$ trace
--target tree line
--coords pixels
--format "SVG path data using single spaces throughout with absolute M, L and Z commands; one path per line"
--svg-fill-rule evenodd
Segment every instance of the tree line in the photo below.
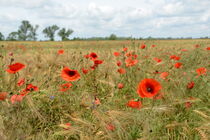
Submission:
M 11 41 L 36 41 L 37 39 L 37 31 L 39 27 L 39 25 L 32 25 L 29 21 L 25 20 L 23 20 L 17 31 L 11 32 L 6 38 L 0 31 L 0 41 L 6 40 Z M 119 37 L 114 34 L 109 35 L 111 36 L 105 37 L 95 37 L 85 38 L 75 37 L 71 40 L 144 40 L 164 40 L 183 39 L 194 39 L 191 37 L 181 37 L 177 38 L 169 37 L 152 37 L 150 36 L 145 38 L 139 37 L 141 38 L 129 37 Z M 72 29 L 60 28 L 56 25 L 52 25 L 43 29 L 42 32 L 49 41 L 54 41 L 55 39 L 56 34 L 60 37 L 62 41 L 66 41 L 70 40 L 69 37 L 74 31 Z M 200 39 L 208 39 L 209 37 L 207 36 L 205 37 L 200 37 Z M 199 39 L 198 37 L 197 39 Z
M 0 41 L 4 40 L 13 41 L 36 41 L 37 39 L 37 31 L 39 27 L 39 25 L 35 25 L 33 26 L 29 21 L 25 20 L 23 20 L 17 31 L 11 32 L 6 38 L 0 31 Z M 61 38 L 62 41 L 66 41 L 70 39 L 68 38 L 73 32 L 73 30 L 71 29 L 61 28 L 61 29 L 56 25 L 52 25 L 43 29 L 42 32 L 48 40 L 53 41 L 54 41 L 56 33 L 57 31 L 57 35 Z

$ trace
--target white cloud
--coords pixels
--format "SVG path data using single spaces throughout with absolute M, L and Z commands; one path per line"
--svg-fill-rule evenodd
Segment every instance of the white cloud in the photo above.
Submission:
M 209 30 L 210 16 L 210 12 L 208 7 L 210 7 L 210 1 L 208 0 L 166 0 L 124 0 L 108 0 L 104 1 L 100 0 L 79 0 L 75 1 L 71 0 L 59 0 L 61 1 L 53 0 L 0 0 L 0 31 L 6 34 L 17 29 L 20 24 L 21 20 L 28 20 L 33 24 L 40 24 L 39 34 L 41 34 L 41 30 L 46 26 L 56 24 L 62 27 L 71 28 L 75 31 L 73 36 L 89 37 L 92 36 L 106 36 L 112 33 L 114 33 L 120 36 L 128 36 L 132 35 L 137 37 L 144 36 L 144 37 L 149 36 L 192 36 L 196 37 L 203 36 L 210 36 Z

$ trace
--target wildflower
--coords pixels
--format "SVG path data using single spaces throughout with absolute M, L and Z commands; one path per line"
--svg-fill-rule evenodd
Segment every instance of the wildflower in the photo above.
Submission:
M 68 81 L 75 81 L 79 79 L 80 79 L 80 75 L 78 71 L 76 70 L 72 70 L 67 67 L 66 67 L 62 70 L 61 74 L 61 78 L 62 76 L 63 80 Z
M 23 69 L 24 67 L 25 69 L 25 65 L 21 63 L 17 63 L 7 66 L 10 68 L 6 70 L 8 73 L 12 73 L 13 74 Z
M 71 86 L 72 88 L 72 84 L 70 83 L 64 83 L 66 84 L 62 84 L 60 90 L 60 91 L 64 92 L 67 91 Z
M 140 101 L 130 100 L 127 104 L 128 107 L 139 109 L 142 107 L 142 102 Z
M 114 56 L 118 57 L 119 55 L 120 57 L 120 53 L 118 52 L 114 52 Z
M 101 103 L 99 99 L 100 98 L 95 97 L 94 105 L 95 104 L 96 105 L 100 105 Z
M 154 58 L 154 60 L 158 63 L 162 62 L 162 60 L 158 58 Z
M 8 93 L 6 92 L 1 92 L 0 95 L 0 101 L 4 101 L 7 97 Z
M 143 49 L 146 47 L 145 43 L 144 45 L 143 43 L 140 48 Z
M 192 89 L 194 87 L 195 83 L 192 81 L 193 82 L 189 82 L 187 85 L 187 88 L 190 89 Z
M 122 89 L 124 86 L 124 84 L 123 83 L 119 83 L 118 85 L 118 89 Z
M 182 63 L 178 62 L 174 64 L 175 69 L 176 68 L 180 68 L 182 65 Z
M 159 91 L 160 91 L 162 87 L 160 83 L 154 79 L 146 79 L 142 80 L 138 85 L 137 92 L 138 93 L 140 97 L 145 98 L 145 97 L 147 98 L 151 98 L 156 95 L 157 95 Z
M 117 61 L 117 66 L 121 66 L 122 65 L 121 61 Z
M 15 94 L 16 95 L 11 96 L 10 100 L 12 104 L 16 103 L 17 102 L 21 102 L 22 101 L 24 96 Z
M 160 74 L 160 78 L 164 79 L 164 81 L 169 74 L 168 72 L 163 72 Z
M 38 87 L 31 84 L 28 84 L 27 87 L 20 92 L 20 95 L 24 96 L 33 91 L 38 91 L 39 90 Z
M 17 84 L 18 86 L 22 86 L 25 82 L 25 78 L 21 78 L 23 79 L 19 79 Z
M 203 75 L 205 75 L 207 71 L 207 69 L 203 67 L 196 69 L 196 71 L 198 75 L 198 76 Z
M 108 125 L 107 123 L 106 129 L 112 131 L 116 130 L 115 129 L 115 126 L 113 124 L 109 123 Z
M 126 72 L 126 70 L 122 68 L 119 68 L 118 71 L 120 74 L 125 74 Z
M 88 69 L 86 69 L 82 68 L 82 70 L 83 74 L 87 74 L 88 73 Z
M 94 60 L 98 58 L 98 55 L 95 53 L 93 52 L 89 54 L 89 57 L 92 59 L 90 60 Z
M 133 66 L 137 64 L 138 62 L 138 60 L 137 59 L 133 59 L 130 57 L 126 59 L 125 62 L 127 67 Z
M 104 63 L 103 62 L 103 60 L 94 60 L 94 64 L 97 65 Z
M 125 53 L 128 49 L 129 48 L 123 48 L 123 50 Z
M 60 55 L 64 53 L 64 50 L 61 49 L 60 51 L 59 49 L 57 53 Z
M 71 123 L 66 123 L 65 126 L 64 130 L 65 128 L 65 130 L 69 130 L 71 126 Z

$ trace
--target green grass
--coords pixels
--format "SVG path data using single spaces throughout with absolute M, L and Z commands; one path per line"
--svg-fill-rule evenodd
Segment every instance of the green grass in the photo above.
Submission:
M 167 40 L 145 41 L 80 41 L 58 42 L 0 42 L 0 83 L 0 92 L 6 92 L 10 93 L 5 101 L 0 101 L 0 139 L 4 140 L 20 140 L 24 139 L 43 140 L 47 139 L 52 140 L 113 140 L 190 140 L 209 139 L 210 129 L 210 78 L 209 74 L 210 66 L 209 52 L 205 49 L 210 46 L 210 40 Z M 162 87 L 163 98 L 157 100 L 139 97 L 136 91 L 138 83 L 145 78 L 152 78 L 161 83 Z M 124 62 L 126 56 L 114 57 L 113 52 L 117 51 L 122 53 L 123 47 L 128 47 L 128 51 L 132 51 L 138 55 L 138 63 L 132 67 L 126 67 L 124 63 L 122 67 L 126 69 L 126 74 L 120 75 L 117 71 L 118 68 L 116 64 L 118 60 Z M 67 92 L 59 92 L 60 85 L 66 83 L 60 76 L 64 66 L 78 70 L 81 75 L 80 80 L 72 82 L 73 86 Z M 10 97 L 25 88 L 30 83 L 39 87 L 39 91 L 30 93 L 23 98 L 22 102 L 13 104 L 10 101 Z M 83 57 L 85 55 L 92 52 L 96 52 L 100 60 L 104 60 L 103 64 L 99 65 L 95 70 L 90 70 L 86 75 L 82 73 L 81 68 L 85 68 L 89 69 L 93 62 Z M 5 71 L 10 63 L 12 58 L 16 62 L 21 62 L 27 66 L 17 74 L 10 74 Z M 132 99 L 139 99 L 143 105 L 141 109 L 130 108 L 126 106 L 127 102 Z M 204 66 L 208 70 L 206 75 L 197 76 L 196 69 Z M 155 71 L 164 72 L 169 72 L 168 80 L 161 79 L 158 74 L 154 74 Z M 25 78 L 27 81 L 25 85 L 18 87 L 16 81 L 20 78 Z M 182 58 L 178 61 L 170 60 L 170 55 L 177 55 Z M 193 89 L 187 89 L 186 86 L 190 81 L 194 81 L 195 85 Z M 173 66 L 177 62 L 183 63 L 183 68 L 177 69 Z M 100 98 L 101 105 L 93 105 L 95 97 Z M 152 59 L 155 57 L 162 59 L 162 63 L 158 64 Z M 112 131 L 107 129 L 108 124 L 114 125 L 115 129 Z M 186 102 L 191 102 L 193 105 L 189 108 L 184 107 Z M 118 83 L 123 83 L 125 88 L 119 89 L 117 88 Z M 138 47 L 144 42 L 147 46 L 144 50 Z M 58 56 L 57 51 L 63 48 L 64 54 Z M 71 123 L 70 129 L 66 130 L 66 123 Z M 200 44 L 199 48 L 194 47 L 195 44 Z M 182 52 L 181 49 L 187 49 L 187 52 Z M 7 55 L 13 51 L 13 56 Z M 151 48 L 154 43 L 157 47 Z M 191 97 L 195 98 L 192 100 L 188 99 Z

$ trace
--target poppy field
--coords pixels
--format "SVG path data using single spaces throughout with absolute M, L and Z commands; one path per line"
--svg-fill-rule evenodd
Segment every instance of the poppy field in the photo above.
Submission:
M 52 140 L 201 140 L 209 140 L 210 131 L 210 39 L 198 39 L 196 40 L 154 40 L 110 41 L 78 41 L 56 42 L 0 42 L 0 140 L 43 140 L 47 139 Z

